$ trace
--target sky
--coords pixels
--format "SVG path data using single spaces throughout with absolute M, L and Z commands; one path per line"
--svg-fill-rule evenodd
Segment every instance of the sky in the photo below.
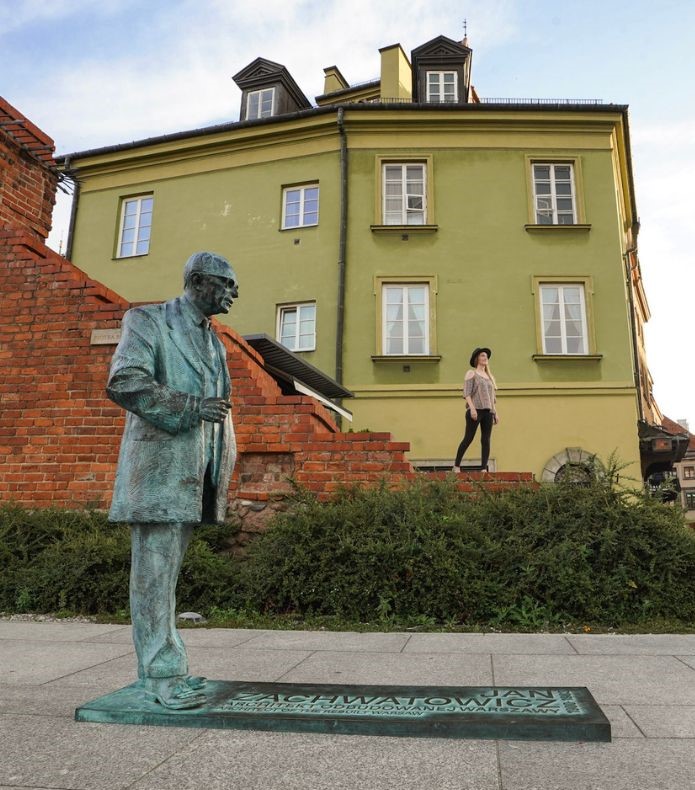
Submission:
M 309 98 L 323 93 L 323 67 L 336 65 L 351 84 L 379 77 L 379 48 L 400 42 L 406 53 L 438 35 L 462 39 L 464 18 L 473 55 L 473 81 L 480 97 L 597 99 L 629 105 L 636 201 L 640 222 L 639 255 L 652 317 L 646 328 L 647 352 L 656 398 L 663 412 L 674 420 L 685 418 L 695 433 L 695 320 L 695 245 L 691 242 L 695 200 L 695 1 L 683 0 L 473 0 L 270 0 L 254 3 L 249 0 L 0 0 L 0 94 L 53 138 L 59 155 L 238 119 L 240 92 L 230 77 L 260 55 L 285 65 Z M 60 197 L 49 242 L 55 249 L 65 248 L 70 200 Z

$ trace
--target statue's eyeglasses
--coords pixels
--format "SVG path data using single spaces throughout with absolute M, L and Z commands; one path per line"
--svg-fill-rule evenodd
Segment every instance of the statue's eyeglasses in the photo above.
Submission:
M 229 288 L 233 288 L 237 286 L 236 281 L 232 278 L 226 278 L 224 277 L 206 273 L 204 276 L 217 282 L 225 287 Z

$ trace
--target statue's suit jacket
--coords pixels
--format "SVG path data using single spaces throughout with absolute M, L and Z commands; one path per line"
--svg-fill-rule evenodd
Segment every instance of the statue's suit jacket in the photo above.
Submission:
M 206 459 L 205 430 L 198 411 L 204 395 L 205 372 L 200 350 L 191 335 L 180 297 L 165 303 L 134 308 L 128 311 L 123 318 L 121 339 L 113 357 L 107 389 L 108 397 L 128 411 L 120 451 L 116 479 L 109 520 L 137 523 L 200 523 L 202 516 L 203 488 Z M 213 509 L 215 520 L 220 523 L 225 519 L 229 481 L 236 458 L 236 445 L 231 417 L 229 413 L 224 422 L 215 429 L 222 432 L 218 442 L 212 480 L 216 497 Z M 224 346 L 215 335 L 214 342 L 219 358 L 218 394 L 226 399 L 230 397 L 231 387 Z

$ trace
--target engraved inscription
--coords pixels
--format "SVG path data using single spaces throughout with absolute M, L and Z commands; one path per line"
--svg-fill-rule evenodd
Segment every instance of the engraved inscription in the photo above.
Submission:
M 114 329 L 93 329 L 90 338 L 90 345 L 116 345 L 119 343 L 121 336 L 121 328 L 116 328 Z
M 467 714 L 541 715 L 545 717 L 585 715 L 586 711 L 576 695 L 569 689 L 535 688 L 495 688 L 474 688 L 475 693 L 467 694 L 432 696 L 324 694 L 311 694 L 256 691 L 239 691 L 216 708 L 224 712 L 282 715 L 388 717 L 411 718 Z

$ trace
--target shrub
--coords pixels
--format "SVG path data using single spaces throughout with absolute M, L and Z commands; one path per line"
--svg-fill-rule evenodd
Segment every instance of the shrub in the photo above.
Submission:
M 280 515 L 252 547 L 243 570 L 247 605 L 264 612 L 335 615 L 354 620 L 431 618 L 444 623 L 480 623 L 534 627 L 571 622 L 614 624 L 656 617 L 695 620 L 695 534 L 685 528 L 680 511 L 645 496 L 611 487 L 611 473 L 587 485 L 557 484 L 513 489 L 497 494 L 460 495 L 454 482 L 421 482 L 399 492 L 347 490 L 327 505 L 303 496 L 289 512 Z
M 0 509 L 0 560 L 3 570 L 0 580 L 0 610 L 43 612 L 65 610 L 88 614 L 117 612 L 128 608 L 130 556 L 130 532 L 128 526 L 110 524 L 104 513 L 90 510 L 76 511 L 53 509 L 30 511 L 14 505 L 2 505 Z M 232 561 L 218 553 L 235 529 L 230 525 L 202 527 L 196 530 L 185 558 L 179 582 L 179 600 L 185 608 L 206 610 L 218 599 L 228 596 L 235 574 Z
M 227 555 L 233 525 L 198 527 L 183 563 L 177 598 L 181 609 L 244 612 L 251 619 L 279 614 L 308 619 L 325 617 L 344 624 L 366 622 L 532 629 L 586 624 L 608 627 L 651 621 L 695 622 L 695 532 L 686 528 L 681 511 L 638 492 L 613 488 L 611 471 L 585 486 L 568 483 L 515 488 L 492 494 L 482 489 L 473 495 L 458 492 L 454 479 L 430 482 L 425 477 L 402 491 L 345 489 L 332 502 L 321 503 L 301 491 L 287 512 L 277 515 L 241 561 Z M 0 506 L 0 610 L 114 613 L 127 609 L 130 541 L 127 526 L 109 524 L 103 512 L 54 510 L 30 511 L 9 505 Z

